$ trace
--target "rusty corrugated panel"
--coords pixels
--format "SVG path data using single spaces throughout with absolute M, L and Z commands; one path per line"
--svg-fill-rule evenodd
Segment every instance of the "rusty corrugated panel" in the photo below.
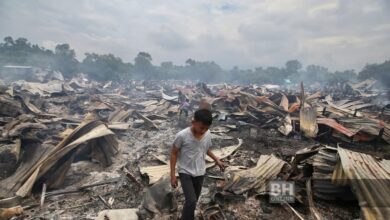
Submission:
M 338 123 L 333 119 L 329 118 L 317 118 L 317 123 L 320 124 L 324 124 L 344 134 L 349 137 L 351 137 L 357 133 L 350 130 L 342 125 Z
M 390 128 L 388 124 L 381 120 L 374 119 L 370 118 L 342 118 L 344 119 L 339 119 L 340 123 L 341 123 L 347 128 L 351 130 L 355 130 L 355 132 L 359 132 L 354 138 L 355 140 L 362 141 L 368 141 L 372 140 L 376 138 L 380 138 L 384 139 L 387 143 L 390 143 L 390 132 L 389 128 Z M 381 135 L 382 130 L 383 128 L 383 134 Z
M 289 113 L 295 112 L 298 108 L 299 110 L 300 104 L 301 103 L 292 103 L 289 109 L 288 110 Z
M 369 220 L 374 219 L 384 220 L 390 218 L 390 160 L 379 160 L 370 155 L 351 151 L 342 148 L 338 148 L 339 159 L 332 177 L 333 183 L 347 183 L 351 186 L 353 191 L 358 199 L 365 219 Z

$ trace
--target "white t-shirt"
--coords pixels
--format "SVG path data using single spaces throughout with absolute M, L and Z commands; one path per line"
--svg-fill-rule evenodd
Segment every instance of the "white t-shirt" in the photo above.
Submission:
M 209 130 L 204 134 L 201 140 L 197 140 L 194 136 L 192 132 L 190 127 L 189 127 L 177 133 L 175 140 L 173 144 L 179 149 L 178 159 L 177 163 L 178 169 L 178 173 L 182 173 L 187 174 L 193 176 L 200 176 L 205 175 L 206 171 L 205 157 L 208 150 L 212 144 L 211 139 L 211 135 Z

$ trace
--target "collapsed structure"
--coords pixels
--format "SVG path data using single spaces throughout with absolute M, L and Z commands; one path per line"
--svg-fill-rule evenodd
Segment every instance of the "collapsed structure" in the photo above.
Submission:
M 348 91 L 338 90 L 320 91 L 300 85 L 294 90 L 248 85 L 244 86 L 223 84 L 217 85 L 177 81 L 132 81 L 125 83 L 108 82 L 104 84 L 90 81 L 81 75 L 70 80 L 64 80 L 59 74 L 49 71 L 45 76 L 26 81 L 16 81 L 0 84 L 0 197 L 1 219 L 18 218 L 50 218 L 67 216 L 102 219 L 124 219 L 123 216 L 145 219 L 159 219 L 163 216 L 176 217 L 183 200 L 180 191 L 172 191 L 166 177 L 169 172 L 169 149 L 175 133 L 189 124 L 191 117 L 179 116 L 179 91 L 189 99 L 193 110 L 205 104 L 212 108 L 214 122 L 211 131 L 214 143 L 214 153 L 229 166 L 223 174 L 218 171 L 210 158 L 206 158 L 207 168 L 207 178 L 199 206 L 199 215 L 206 219 L 244 219 L 293 216 L 300 219 L 348 218 L 387 219 L 390 215 L 390 196 L 390 178 L 389 146 L 390 142 L 389 92 L 372 89 L 375 82 L 371 80 L 345 86 Z M 296 186 L 295 204 L 271 205 L 267 199 L 271 194 L 268 183 L 273 180 L 294 181 Z M 334 203 L 341 199 L 351 201 L 348 207 Z

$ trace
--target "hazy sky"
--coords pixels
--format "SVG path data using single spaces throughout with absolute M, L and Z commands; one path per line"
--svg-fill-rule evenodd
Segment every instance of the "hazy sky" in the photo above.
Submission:
M 228 70 L 236 65 L 242 68 L 252 68 L 258 66 L 282 66 L 288 59 L 299 59 L 304 65 L 313 64 L 323 65 L 332 70 L 354 69 L 359 70 L 367 63 L 382 62 L 390 57 L 390 0 L 239 0 L 235 1 L 203 0 L 168 0 L 160 1 L 142 0 L 136 1 L 119 0 L 0 0 L 0 37 L 11 36 L 15 38 L 23 37 L 52 50 L 57 43 L 69 43 L 75 50 L 80 60 L 85 52 L 112 53 L 132 62 L 138 51 L 146 51 L 152 55 L 154 65 L 164 61 L 172 61 L 180 66 L 189 58 L 202 61 L 213 60 Z

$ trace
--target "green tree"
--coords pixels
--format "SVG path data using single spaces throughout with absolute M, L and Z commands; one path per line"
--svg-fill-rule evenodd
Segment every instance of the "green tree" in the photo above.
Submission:
M 152 79 L 156 76 L 156 72 L 154 67 L 151 62 L 152 62 L 152 58 L 150 54 L 146 52 L 139 52 L 135 59 L 134 60 L 134 70 L 137 78 L 142 79 Z
M 15 43 L 12 37 L 8 36 L 9 37 L 5 37 L 4 40 L 5 43 L 4 44 L 5 47 L 12 47 Z
M 173 63 L 170 61 L 166 61 L 168 62 L 163 62 L 159 65 L 163 68 L 169 70 L 173 69 L 174 67 Z
M 77 72 L 79 63 L 76 59 L 76 55 L 74 50 L 70 48 L 69 44 L 59 44 L 55 47 L 54 58 L 55 62 L 54 63 L 54 69 L 61 71 L 66 78 L 70 78 Z
M 287 78 L 293 81 L 297 81 L 296 80 L 299 76 L 299 72 L 302 68 L 302 63 L 301 63 L 297 60 L 290 60 L 285 63 L 286 72 L 286 78 Z
M 188 59 L 187 59 L 185 63 L 190 66 L 195 66 L 196 65 L 196 61 L 190 58 Z
M 192 59 L 187 59 L 185 69 L 188 79 L 195 80 L 197 80 L 205 82 L 220 82 L 224 80 L 224 72 L 220 66 L 213 61 L 196 61 Z
M 285 65 L 286 69 L 289 74 L 293 74 L 298 72 L 302 67 L 302 64 L 297 60 L 289 60 L 291 61 L 287 61 Z
M 48 67 L 52 65 L 53 61 L 53 52 L 40 47 L 37 45 L 33 45 L 25 38 L 19 38 L 15 40 L 9 36 L 4 38 L 4 43 L 0 43 L 0 65 L 29 65 L 41 67 Z
M 310 65 L 306 67 L 306 71 L 300 76 L 302 76 L 301 80 L 307 83 L 320 82 L 324 82 L 331 77 L 329 72 L 327 68 L 317 65 Z
M 379 64 L 367 64 L 363 69 L 358 75 L 359 79 L 364 80 L 370 78 L 376 79 L 377 80 L 381 83 L 383 87 L 388 88 L 390 88 L 390 60 L 389 60 Z
M 357 79 L 357 75 L 354 70 L 346 70 L 344 71 L 338 71 L 334 72 L 328 80 L 329 83 L 332 84 L 338 83 L 342 83 L 350 81 L 354 81 Z
M 100 55 L 95 53 L 86 53 L 83 61 L 81 65 L 81 69 L 84 73 L 88 74 L 90 78 L 100 81 L 105 81 L 112 80 L 116 81 L 128 79 L 130 78 L 130 73 L 132 66 L 130 63 L 123 63 L 122 59 L 111 54 Z

